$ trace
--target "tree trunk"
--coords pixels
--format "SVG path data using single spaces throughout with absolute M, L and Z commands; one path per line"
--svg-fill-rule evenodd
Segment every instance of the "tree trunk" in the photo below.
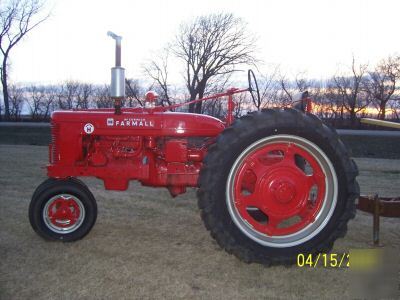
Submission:
M 353 107 L 350 112 L 351 128 L 352 128 L 356 127 L 353 125 L 355 125 L 356 117 L 355 108 Z
M 4 117 L 5 121 L 9 121 L 10 119 L 9 102 L 9 96 L 7 84 L 2 82 L 3 86 L 3 92 L 4 110 Z
M 195 103 L 191 103 L 190 105 L 189 103 L 189 113 L 194 113 L 195 111 Z M 196 93 L 194 91 L 190 91 L 190 101 L 192 101 L 196 99 Z
M 340 119 L 343 120 L 344 114 L 344 106 L 342 103 L 340 110 Z
M 380 112 L 379 119 L 383 120 L 385 119 L 386 111 L 386 102 L 381 102 L 380 105 Z
M 202 99 L 204 96 L 207 80 L 204 80 L 204 77 L 203 79 L 198 85 L 198 99 Z M 202 113 L 202 106 L 203 102 L 197 102 L 195 108 L 195 113 L 200 114 Z
M 10 120 L 9 101 L 9 97 L 7 81 L 7 57 L 4 57 L 3 62 L 3 64 L 1 72 L 1 79 L 3 91 L 4 110 L 4 117 L 5 121 L 9 121 Z
M 195 113 L 200 114 L 202 113 L 202 103 L 204 102 L 199 101 L 201 102 L 197 102 L 195 108 Z M 199 93 L 199 99 L 202 99 L 204 94 L 204 90 L 201 90 Z

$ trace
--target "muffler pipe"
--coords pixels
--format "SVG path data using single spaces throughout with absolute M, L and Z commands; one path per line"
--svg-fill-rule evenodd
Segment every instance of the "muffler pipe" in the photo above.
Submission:
M 114 99 L 115 113 L 117 114 L 121 114 L 121 107 L 122 99 L 125 98 L 125 69 L 121 67 L 121 43 L 122 37 L 108 30 L 108 36 L 112 37 L 116 41 L 115 52 L 115 67 L 111 68 L 111 77 L 110 96 Z

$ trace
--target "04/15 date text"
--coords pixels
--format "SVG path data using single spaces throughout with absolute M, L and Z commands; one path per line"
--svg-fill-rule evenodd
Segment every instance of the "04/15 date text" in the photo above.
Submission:
M 315 268 L 318 266 L 326 268 L 350 268 L 350 253 L 343 253 L 339 254 L 335 253 L 320 253 L 315 255 L 311 254 L 303 254 L 301 253 L 297 255 L 297 267 L 304 267 Z
M 385 256 L 379 249 L 352 249 L 348 252 L 342 253 L 330 253 L 308 254 L 303 254 L 301 253 L 297 255 L 297 267 L 303 267 L 314 268 L 318 266 L 325 268 L 337 268 L 368 269 L 372 269 L 377 267 L 382 264 L 382 260 Z M 387 258 L 392 256 L 390 255 L 386 255 Z

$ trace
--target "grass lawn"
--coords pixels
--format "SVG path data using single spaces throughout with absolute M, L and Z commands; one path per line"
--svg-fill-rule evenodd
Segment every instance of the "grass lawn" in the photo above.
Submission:
M 315 268 L 286 267 L 280 266 L 267 268 L 257 264 L 245 264 L 220 249 L 202 224 L 197 207 L 195 193 L 191 190 L 182 196 L 173 199 L 165 189 L 147 188 L 132 183 L 126 192 L 105 191 L 101 181 L 94 179 L 85 180 L 97 200 L 99 210 L 97 222 L 92 231 L 82 240 L 72 243 L 48 242 L 37 236 L 31 228 L 27 217 L 30 198 L 34 190 L 45 178 L 45 170 L 40 168 L 47 162 L 47 148 L 42 146 L 14 145 L 0 145 L 0 295 L 0 299 L 90 299 L 94 298 L 111 299 L 150 299 L 154 298 L 185 299 L 355 299 L 354 279 L 359 277 L 353 269 L 319 267 Z M 356 160 L 360 170 L 359 182 L 363 193 L 378 192 L 383 195 L 400 195 L 399 174 L 400 160 L 362 158 Z M 335 243 L 333 253 L 342 253 L 357 248 L 371 248 L 372 238 L 371 232 L 372 216 L 360 212 L 349 224 L 347 235 Z M 381 218 L 381 242 L 384 250 L 391 250 L 398 254 L 400 247 L 400 219 Z M 396 256 L 387 258 L 394 265 Z M 363 288 L 374 287 L 363 281 Z

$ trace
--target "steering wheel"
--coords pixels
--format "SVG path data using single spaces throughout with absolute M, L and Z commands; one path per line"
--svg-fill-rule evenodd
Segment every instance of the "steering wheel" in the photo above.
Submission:
M 249 86 L 248 91 L 250 92 L 253 102 L 256 106 L 257 107 L 259 107 L 261 101 L 260 100 L 260 96 L 258 84 L 254 73 L 250 68 L 248 71 L 248 82 Z

